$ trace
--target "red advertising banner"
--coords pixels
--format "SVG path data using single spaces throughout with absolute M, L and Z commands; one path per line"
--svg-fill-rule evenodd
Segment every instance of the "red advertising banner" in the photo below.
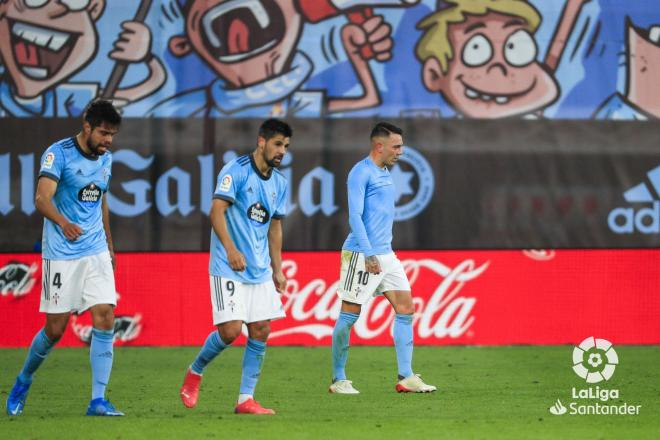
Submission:
M 660 250 L 594 250 L 508 251 L 410 251 L 398 253 L 411 281 L 416 311 L 414 320 L 415 340 L 417 345 L 440 345 L 455 344 L 478 345 L 578 343 L 588 336 L 595 335 L 618 344 L 660 344 Z M 125 253 L 118 255 L 117 286 L 119 297 L 115 327 L 118 344 L 164 346 L 201 344 L 213 328 L 207 268 L 208 253 Z M 301 252 L 284 254 L 284 271 L 289 280 L 286 294 L 281 296 L 288 318 L 273 322 L 269 345 L 330 345 L 332 330 L 341 305 L 336 295 L 339 274 L 339 252 Z M 44 316 L 38 312 L 41 287 L 41 260 L 39 254 L 0 254 L 0 347 L 27 347 L 34 334 L 44 323 Z M 393 312 L 387 301 L 380 296 L 364 306 L 360 319 L 355 324 L 351 344 L 356 345 L 386 345 L 392 343 L 391 332 Z M 59 346 L 80 346 L 89 338 L 91 319 L 88 313 L 71 317 L 69 328 Z

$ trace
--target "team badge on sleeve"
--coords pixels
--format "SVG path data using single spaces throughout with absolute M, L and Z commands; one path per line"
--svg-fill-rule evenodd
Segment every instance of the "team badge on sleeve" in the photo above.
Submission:
M 50 152 L 49 152 L 44 159 L 42 167 L 45 169 L 51 169 L 54 162 L 55 157 L 54 153 Z
M 231 175 L 225 175 L 222 179 L 220 184 L 218 190 L 223 192 L 227 192 L 231 189 L 232 179 Z

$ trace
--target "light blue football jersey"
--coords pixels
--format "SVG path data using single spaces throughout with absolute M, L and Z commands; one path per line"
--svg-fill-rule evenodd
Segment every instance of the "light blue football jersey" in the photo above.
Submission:
M 368 157 L 354 165 L 349 173 L 347 184 L 348 189 L 349 221 L 351 230 L 341 249 L 364 253 L 366 256 L 383 255 L 392 252 L 391 245 L 395 206 L 395 189 L 391 175 L 387 167 L 380 168 Z
M 257 168 L 252 155 L 245 155 L 232 160 L 223 167 L 218 176 L 214 197 L 228 201 L 232 204 L 226 211 L 226 220 L 228 231 L 238 250 L 244 255 L 247 268 L 241 272 L 236 272 L 229 266 L 226 252 L 215 232 L 211 229 L 210 260 L 209 270 L 211 275 L 230 278 L 244 283 L 253 284 L 265 282 L 271 279 L 272 273 L 268 242 L 268 231 L 272 219 L 280 219 L 286 215 L 286 198 L 287 180 L 277 169 L 272 169 L 269 176 L 263 176 Z
M 82 151 L 74 136 L 57 142 L 47 149 L 42 156 L 39 177 L 52 179 L 58 182 L 57 189 L 52 199 L 53 204 L 61 214 L 71 222 L 81 227 L 83 234 L 74 241 L 67 240 L 60 227 L 48 219 L 44 218 L 42 245 L 42 255 L 44 259 L 68 260 L 96 254 L 108 250 L 105 231 L 103 227 L 101 203 L 103 194 L 108 190 L 111 173 L 112 154 L 107 152 L 101 156 L 88 155 Z

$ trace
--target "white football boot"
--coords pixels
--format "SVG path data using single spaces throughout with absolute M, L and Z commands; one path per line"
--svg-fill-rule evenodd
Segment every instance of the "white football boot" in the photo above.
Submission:
M 348 380 L 337 380 L 329 386 L 329 393 L 346 394 L 359 394 L 360 392 L 352 386 L 352 381 Z
M 413 375 L 402 379 L 397 383 L 395 388 L 397 392 L 401 393 L 403 392 L 424 393 L 428 393 L 433 392 L 437 390 L 436 386 L 430 385 L 423 382 L 419 374 L 413 374 Z

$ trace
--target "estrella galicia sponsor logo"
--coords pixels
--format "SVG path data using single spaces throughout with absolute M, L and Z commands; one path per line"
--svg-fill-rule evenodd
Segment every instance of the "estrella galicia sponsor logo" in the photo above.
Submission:
M 558 416 L 565 415 L 636 415 L 640 413 L 641 405 L 634 405 L 622 400 L 620 390 L 616 388 L 608 388 L 597 386 L 578 386 L 571 388 L 570 396 L 564 401 L 569 402 L 566 407 L 559 398 L 548 409 L 551 414 Z M 611 380 L 616 367 L 619 363 L 619 358 L 611 343 L 604 339 L 596 338 L 592 336 L 585 339 L 573 349 L 572 356 L 573 371 L 588 384 Z
M 618 207 L 612 210 L 608 216 L 608 225 L 611 231 L 617 234 L 632 234 L 636 232 L 644 234 L 656 234 L 660 233 L 660 166 L 658 166 L 647 173 L 648 182 L 641 182 L 623 193 L 625 201 L 635 206 L 625 207 Z
M 15 297 L 20 297 L 26 295 L 30 292 L 36 281 L 36 279 L 34 275 L 38 267 L 36 263 L 29 266 L 23 263 L 13 261 L 8 263 L 0 269 L 0 296 L 6 296 L 11 294 Z
M 263 226 L 268 222 L 270 218 L 270 214 L 266 208 L 259 201 L 249 207 L 247 211 L 247 216 L 255 225 L 259 226 Z
M 88 206 L 92 206 L 96 204 L 100 200 L 102 192 L 100 188 L 96 185 L 94 183 L 90 183 L 79 191 L 78 196 L 78 200 L 84 205 Z
M 400 157 L 399 162 L 391 169 L 391 176 L 393 180 L 396 192 L 395 197 L 396 202 L 394 221 L 404 221 L 416 216 L 427 207 L 433 195 L 435 186 L 433 170 L 428 162 L 422 154 L 408 146 L 404 146 L 404 154 Z

